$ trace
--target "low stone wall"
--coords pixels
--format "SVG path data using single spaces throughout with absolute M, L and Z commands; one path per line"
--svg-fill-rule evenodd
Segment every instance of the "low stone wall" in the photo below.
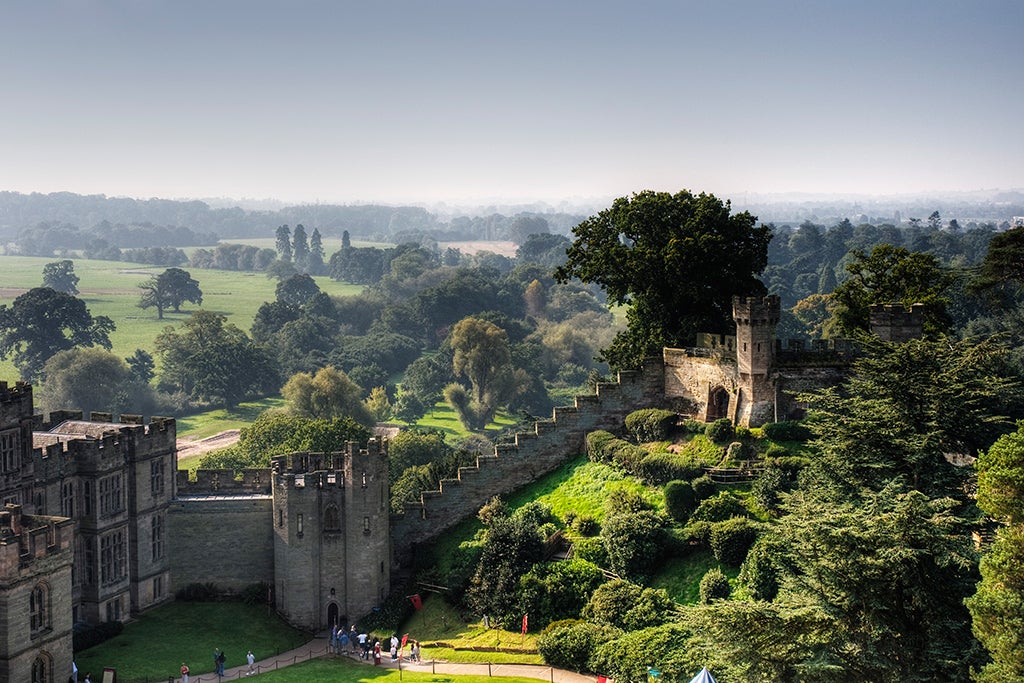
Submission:
M 273 523 L 272 497 L 248 495 L 230 499 L 224 496 L 180 497 L 171 502 L 168 512 L 168 533 L 172 582 L 171 590 L 176 591 L 192 583 L 213 583 L 219 588 L 236 591 L 258 582 L 274 583 Z

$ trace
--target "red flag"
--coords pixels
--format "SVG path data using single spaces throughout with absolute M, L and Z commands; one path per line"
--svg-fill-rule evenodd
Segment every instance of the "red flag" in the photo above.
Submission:
M 526 634 L 528 629 L 528 614 L 524 614 L 522 622 L 522 634 Z
M 608 680 L 606 676 L 598 676 L 596 679 L 596 683 L 607 683 L 607 679 Z
M 407 633 L 402 636 L 401 643 L 401 647 L 403 650 L 406 645 L 408 638 L 408 633 Z
M 422 605 L 422 600 L 420 594 L 415 594 L 409 597 L 415 610 L 421 609 Z

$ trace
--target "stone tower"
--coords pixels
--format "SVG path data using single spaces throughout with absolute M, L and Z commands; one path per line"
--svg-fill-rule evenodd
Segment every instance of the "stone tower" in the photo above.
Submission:
M 72 618 L 71 614 L 73 521 L 67 518 L 23 514 L 22 505 L 8 504 L 0 511 L 0 634 L 0 681 L 63 681 L 72 671 Z
M 736 356 L 738 373 L 735 410 L 731 416 L 735 424 L 755 426 L 772 420 L 775 397 L 775 387 L 770 377 L 774 362 L 775 346 L 775 330 L 780 318 L 780 297 L 772 295 L 764 297 L 733 297 L 733 316 L 736 326 Z
M 381 603 L 388 593 L 390 580 L 390 545 L 388 467 L 385 443 L 372 438 L 364 450 L 350 443 L 344 452 L 325 454 L 295 454 L 274 458 L 274 543 L 275 603 L 278 610 L 289 622 L 317 630 L 352 621 Z

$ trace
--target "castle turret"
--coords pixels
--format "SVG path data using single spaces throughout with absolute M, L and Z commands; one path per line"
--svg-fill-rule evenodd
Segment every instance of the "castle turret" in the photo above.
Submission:
M 902 343 L 922 336 L 924 319 L 925 305 L 921 303 L 914 303 L 908 311 L 902 303 L 874 304 L 870 310 L 870 324 L 872 332 L 884 341 Z
M 770 420 L 774 412 L 775 388 L 768 377 L 774 365 L 775 342 L 775 330 L 780 318 L 780 298 L 773 295 L 765 297 L 733 297 L 733 316 L 736 326 L 736 353 L 738 378 L 737 399 L 734 407 L 730 406 L 731 417 L 735 424 L 754 426 Z

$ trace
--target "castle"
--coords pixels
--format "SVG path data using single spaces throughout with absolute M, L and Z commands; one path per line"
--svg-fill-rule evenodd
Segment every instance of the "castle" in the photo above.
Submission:
M 554 408 L 552 416 L 484 455 L 395 516 L 389 513 L 387 441 L 374 439 L 363 445 L 345 444 L 335 453 L 295 453 L 273 458 L 271 469 L 199 470 L 195 479 L 177 468 L 176 421 L 154 416 L 147 425 L 140 416 L 93 413 L 88 421 L 77 411 L 52 412 L 47 420 L 33 414 L 31 385 L 0 383 L 0 587 L 0 627 L 9 637 L 0 641 L 0 680 L 54 683 L 71 673 L 73 624 L 124 619 L 172 599 L 175 591 L 196 582 L 238 592 L 262 583 L 269 587 L 267 599 L 287 622 L 313 632 L 355 620 L 378 606 L 390 590 L 392 577 L 409 569 L 418 549 L 475 512 L 493 496 L 508 494 L 555 469 L 583 448 L 586 434 L 597 429 L 618 430 L 627 414 L 639 408 L 678 405 L 679 412 L 708 421 L 726 416 L 737 424 L 752 425 L 799 416 L 802 408 L 788 392 L 836 384 L 850 360 L 843 342 L 782 345 L 774 336 L 779 314 L 778 298 L 734 299 L 735 337 L 702 336 L 700 349 L 665 349 L 661 359 L 650 359 L 641 370 L 619 372 L 616 382 L 598 383 L 595 394 L 575 397 L 574 405 Z M 920 311 L 886 306 L 873 311 L 872 323 L 883 338 L 899 341 L 920 332 Z

